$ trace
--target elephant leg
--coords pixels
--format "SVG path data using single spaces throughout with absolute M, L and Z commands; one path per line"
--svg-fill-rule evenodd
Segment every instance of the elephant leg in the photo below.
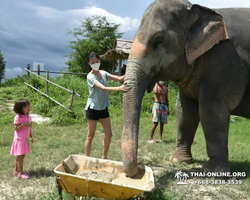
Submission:
M 205 135 L 206 141 L 206 146 L 208 157 L 210 158 L 208 162 L 203 164 L 202 169 L 205 172 L 229 172 L 230 170 L 228 163 L 228 134 L 229 130 L 230 114 L 229 109 L 227 103 L 220 100 L 210 99 L 210 102 L 204 103 L 201 102 L 199 109 L 200 111 L 200 117 L 203 130 Z M 208 101 L 209 97 L 205 100 Z
M 192 99 L 188 97 L 180 91 L 177 99 L 176 110 L 177 132 L 177 147 L 170 157 L 170 160 L 174 162 L 185 163 L 191 163 L 192 161 L 191 147 L 199 122 L 198 101 L 194 99 Z
M 231 112 L 231 115 L 236 115 L 244 117 L 250 119 L 250 102 L 249 104 L 250 100 L 250 86 L 248 86 L 241 101 L 237 107 Z

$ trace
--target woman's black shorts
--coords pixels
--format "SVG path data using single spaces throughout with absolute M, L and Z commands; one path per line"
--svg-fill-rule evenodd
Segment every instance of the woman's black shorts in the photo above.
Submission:
M 95 120 L 104 119 L 102 118 L 107 118 L 109 117 L 109 113 L 108 108 L 107 108 L 103 110 L 96 110 L 88 108 L 88 110 L 86 110 L 86 119 Z

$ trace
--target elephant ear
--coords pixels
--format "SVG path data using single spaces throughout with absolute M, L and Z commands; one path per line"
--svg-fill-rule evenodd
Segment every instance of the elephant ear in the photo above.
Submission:
M 216 12 L 215 11 L 199 5 L 193 5 L 190 10 L 191 15 L 190 19 L 192 19 L 193 23 L 191 26 L 187 41 L 185 48 L 187 61 L 189 65 L 190 64 L 197 58 L 206 52 L 222 40 L 224 40 L 228 39 L 228 37 L 225 23 L 221 15 Z

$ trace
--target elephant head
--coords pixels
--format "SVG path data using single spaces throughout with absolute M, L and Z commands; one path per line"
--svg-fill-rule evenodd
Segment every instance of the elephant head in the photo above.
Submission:
M 122 140 L 122 148 L 124 171 L 126 175 L 132 177 L 136 174 L 138 169 L 137 162 L 138 137 L 140 112 L 142 100 L 145 91 L 151 92 L 155 82 L 162 80 L 166 81 L 170 80 L 181 87 L 185 87 L 185 84 L 189 77 L 188 75 L 192 69 L 192 64 L 196 59 L 207 51 L 220 41 L 227 39 L 227 34 L 224 21 L 220 15 L 214 11 L 198 5 L 193 5 L 189 2 L 184 0 L 157 0 L 150 5 L 144 14 L 139 28 L 134 38 L 130 56 L 128 60 L 124 83 L 125 87 L 125 91 L 123 95 L 123 102 L 124 122 Z

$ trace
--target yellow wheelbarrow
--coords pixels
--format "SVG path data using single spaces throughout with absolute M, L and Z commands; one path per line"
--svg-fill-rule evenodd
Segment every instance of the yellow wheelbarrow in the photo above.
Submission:
M 110 160 L 99 159 L 80 155 L 71 155 L 62 162 L 62 163 L 55 168 L 54 171 L 58 176 L 58 180 L 61 186 L 65 192 L 72 196 L 72 200 L 77 196 L 99 197 L 109 199 L 127 199 L 134 196 L 144 192 L 149 192 L 153 190 L 155 186 L 154 183 L 154 179 L 152 170 L 150 167 L 139 165 L 138 168 L 138 174 L 133 178 L 128 178 L 122 171 L 124 163 Z

